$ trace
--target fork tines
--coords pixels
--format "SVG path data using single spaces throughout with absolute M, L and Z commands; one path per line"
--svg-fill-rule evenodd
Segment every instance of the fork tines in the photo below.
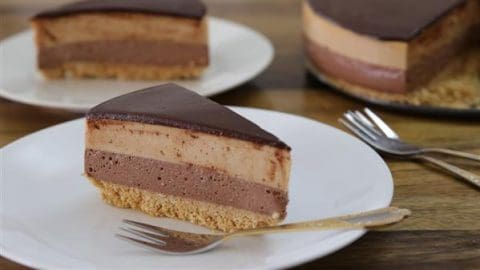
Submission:
M 167 231 L 155 226 L 131 220 L 125 219 L 121 221 L 128 226 L 119 227 L 122 231 L 137 237 L 137 238 L 121 234 L 114 235 L 121 239 L 129 241 L 135 244 L 140 244 L 141 246 L 153 248 L 157 250 L 160 248 L 165 247 L 166 242 L 163 240 L 169 236 Z
M 131 220 L 124 219 L 122 221 L 124 226 L 119 229 L 130 235 L 116 234 L 117 237 L 148 248 L 152 248 L 159 252 L 170 255 L 191 254 L 202 252 L 209 249 L 220 243 L 224 235 L 204 234 L 199 234 L 173 230 Z
M 380 117 L 368 108 L 364 108 L 364 111 L 368 116 L 379 128 L 388 138 L 394 138 L 399 139 L 399 135 L 390 128 Z
M 360 111 L 347 111 L 339 121 L 344 125 L 351 131 L 359 137 L 368 143 L 376 140 L 380 137 L 398 138 L 398 135 L 378 116 L 374 112 L 367 108 L 365 108 L 363 113 Z

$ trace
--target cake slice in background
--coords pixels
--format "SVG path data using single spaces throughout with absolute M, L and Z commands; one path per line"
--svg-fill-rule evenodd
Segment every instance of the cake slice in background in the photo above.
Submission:
M 275 136 L 227 108 L 197 94 L 174 84 L 168 84 L 138 91 L 112 99 L 91 109 L 87 115 L 85 162 L 85 173 L 92 182 L 101 189 L 104 201 L 116 206 L 141 210 L 151 215 L 177 218 L 225 232 L 276 224 L 285 218 L 288 199 L 288 185 L 290 169 L 290 148 Z
M 474 107 L 472 97 L 480 97 L 479 78 L 479 59 L 480 0 L 369 0 L 361 1 L 339 0 L 304 0 L 303 5 L 303 25 L 304 45 L 307 58 L 310 63 L 325 81 L 354 95 L 383 100 L 409 103 L 419 105 L 435 105 L 457 107 Z M 448 90 L 445 85 L 455 85 Z
M 31 23 L 34 30 L 38 56 L 38 68 L 46 78 L 57 79 L 65 77 L 90 78 L 114 78 L 140 80 L 157 80 L 190 78 L 199 76 L 209 63 L 206 9 L 203 3 L 198 0 L 88 0 L 69 4 L 42 12 L 32 18 Z

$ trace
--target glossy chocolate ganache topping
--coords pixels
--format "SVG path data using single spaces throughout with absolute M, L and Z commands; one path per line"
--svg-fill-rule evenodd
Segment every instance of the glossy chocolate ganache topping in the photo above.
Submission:
M 56 17 L 79 13 L 102 12 L 134 12 L 154 14 L 166 15 L 199 19 L 203 17 L 206 13 L 206 7 L 201 1 L 197 0 L 87 0 L 68 4 L 49 10 L 44 11 L 34 16 L 33 19 L 38 18 Z
M 170 83 L 141 90 L 117 97 L 98 105 L 90 110 L 87 114 L 87 119 L 110 119 L 114 120 L 138 122 L 149 124 L 157 124 L 192 130 L 222 136 L 230 137 L 255 142 L 253 143 L 264 144 L 284 149 L 291 149 L 286 144 L 270 133 L 264 130 L 255 124 L 227 108 L 209 99 L 175 84 Z
M 420 33 L 423 29 L 436 21 L 453 9 L 461 5 L 466 3 L 466 0 L 307 0 L 311 8 L 318 14 L 325 17 L 346 28 L 358 33 L 368 35 L 387 40 L 410 40 Z

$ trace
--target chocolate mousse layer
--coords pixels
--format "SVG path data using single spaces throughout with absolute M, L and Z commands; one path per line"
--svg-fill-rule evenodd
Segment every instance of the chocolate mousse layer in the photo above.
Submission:
M 106 41 L 84 42 L 68 43 L 51 47 L 40 47 L 39 50 L 38 64 L 40 68 L 54 68 L 60 66 L 65 62 L 86 61 L 125 64 L 152 65 L 170 66 L 177 65 L 189 65 L 204 66 L 208 65 L 208 46 L 200 44 L 191 44 L 167 42 L 141 41 Z
M 340 55 L 323 46 L 311 42 L 308 38 L 304 38 L 304 44 L 307 55 L 310 59 L 310 62 L 320 71 L 332 76 L 344 79 L 352 83 L 375 89 L 391 92 L 403 92 L 407 91 L 406 79 L 405 74 L 405 70 L 378 66 L 367 63 Z
M 138 157 L 86 148 L 85 155 L 85 170 L 87 175 L 95 179 L 149 191 L 153 193 L 160 193 L 233 207 L 267 215 L 277 215 L 281 218 L 285 218 L 288 200 L 287 193 L 281 190 L 256 183 L 247 181 L 230 176 L 215 169 L 183 164 L 178 164 L 152 159 Z

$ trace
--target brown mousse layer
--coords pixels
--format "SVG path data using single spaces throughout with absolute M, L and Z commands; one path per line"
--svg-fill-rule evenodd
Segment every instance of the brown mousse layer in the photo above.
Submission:
M 178 164 L 152 159 L 138 157 L 91 149 L 85 149 L 85 170 L 87 175 L 96 179 L 113 183 L 146 190 L 151 192 L 183 197 L 206 202 L 229 206 L 267 215 L 277 215 L 281 218 L 285 218 L 288 199 L 287 193 L 278 189 L 232 177 L 211 168 L 200 167 L 192 165 Z
M 320 71 L 332 76 L 342 78 L 350 82 L 375 89 L 391 92 L 404 92 L 407 90 L 405 74 L 405 70 L 383 67 L 374 65 L 340 55 L 323 46 L 314 43 L 307 38 L 304 38 L 304 43 L 305 49 L 310 60 Z
M 92 41 L 84 42 L 68 43 L 52 47 L 39 47 L 39 53 L 38 64 L 40 68 L 54 68 L 60 66 L 66 62 L 83 61 L 116 63 L 121 64 L 155 65 L 168 66 L 187 65 L 204 66 L 208 65 L 208 46 L 200 44 L 191 44 L 167 42 L 141 41 Z

